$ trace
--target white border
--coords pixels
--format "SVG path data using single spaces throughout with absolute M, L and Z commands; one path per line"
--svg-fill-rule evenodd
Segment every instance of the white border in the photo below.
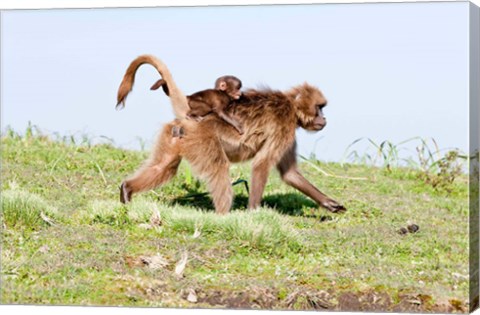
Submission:
M 114 8 L 137 7 L 182 6 L 234 5 L 249 5 L 298 4 L 325 3 L 376 3 L 399 2 L 466 2 L 466 0 L 379 0 L 375 1 L 369 0 L 280 0 L 176 0 L 73 0 L 66 1 L 62 0 L 26 0 L 22 1 L 14 0 L 0 0 L 0 10 L 25 9 L 46 9 L 69 8 Z M 113 314 L 117 315 L 130 314 L 140 314 L 144 315 L 153 314 L 188 314 L 203 315 L 212 314 L 216 315 L 231 314 L 247 314 L 256 315 L 265 314 L 272 315 L 279 314 L 298 315 L 307 313 L 312 314 L 326 314 L 326 312 L 276 311 L 240 310 L 192 309 L 170 309 L 148 308 L 93 307 L 41 306 L 28 306 L 0 305 L 1 314 L 14 314 L 18 313 L 37 314 L 63 314 L 68 313 L 69 315 L 82 314 L 89 312 L 91 314 Z M 471 2 L 480 7 L 480 0 L 471 0 Z M 361 313 L 342 312 L 341 314 L 348 315 Z M 378 315 L 391 313 L 374 313 Z M 333 314 L 336 313 L 332 311 L 327 314 Z
M 231 0 L 136 0 L 71 0 L 67 1 L 61 0 L 42 0 L 32 1 L 4 0 L 0 0 L 0 9 L 38 9 L 61 8 L 103 8 L 126 7 L 146 7 L 169 6 L 197 6 L 220 5 L 233 5 L 286 4 L 299 4 L 322 3 L 376 3 L 399 2 L 465 2 L 468 0 L 406 0 L 402 1 L 398 0 L 319 0 Z M 480 7 L 480 0 L 471 0 L 470 2 L 474 3 Z

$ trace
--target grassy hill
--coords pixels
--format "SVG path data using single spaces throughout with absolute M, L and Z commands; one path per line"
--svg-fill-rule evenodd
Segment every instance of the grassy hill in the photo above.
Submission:
M 262 208 L 255 211 L 246 210 L 248 195 L 243 185 L 235 186 L 235 203 L 230 215 L 216 216 L 204 186 L 193 177 L 186 163 L 182 162 L 178 176 L 166 186 L 134 197 L 134 202 L 125 207 L 119 201 L 119 183 L 134 171 L 146 157 L 147 153 L 118 149 L 109 144 L 91 145 L 87 141 L 76 145 L 66 140 L 60 142 L 30 130 L 23 136 L 9 130 L 1 139 L 1 204 L 2 208 L 1 303 L 8 304 L 115 305 L 130 306 L 357 310 L 384 311 L 462 312 L 468 310 L 468 184 L 466 175 L 455 175 L 453 179 L 442 175 L 428 174 L 413 168 L 370 167 L 365 165 L 324 163 L 311 159 L 300 164 L 305 176 L 324 192 L 345 205 L 349 211 L 343 214 L 330 214 L 296 191 L 282 183 L 273 172 L 267 185 Z M 249 164 L 232 166 L 231 179 L 249 179 Z M 418 232 L 401 234 L 398 230 L 411 224 L 419 225 Z

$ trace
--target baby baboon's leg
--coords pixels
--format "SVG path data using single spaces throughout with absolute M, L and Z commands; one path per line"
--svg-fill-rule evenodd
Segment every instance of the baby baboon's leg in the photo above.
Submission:
M 218 116 L 226 122 L 231 125 L 242 135 L 244 132 L 242 124 L 233 118 L 228 115 L 222 110 L 221 110 L 217 112 Z

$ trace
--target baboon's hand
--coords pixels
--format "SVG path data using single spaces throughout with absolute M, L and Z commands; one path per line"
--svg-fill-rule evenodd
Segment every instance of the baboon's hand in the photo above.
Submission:
M 331 199 L 330 199 L 325 202 L 321 204 L 324 207 L 329 211 L 333 212 L 334 213 L 342 213 L 346 211 L 347 209 L 342 205 L 335 201 Z
M 132 192 L 128 187 L 127 189 L 125 182 L 121 184 L 120 189 L 120 199 L 121 203 L 125 204 L 129 202 L 130 202 L 131 198 Z

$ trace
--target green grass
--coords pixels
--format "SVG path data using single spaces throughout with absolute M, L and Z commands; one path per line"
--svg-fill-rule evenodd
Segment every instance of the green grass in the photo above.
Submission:
M 2 209 L 3 221 L 7 227 L 8 226 L 19 229 L 27 229 L 36 230 L 40 229 L 44 226 L 51 225 L 51 220 L 57 212 L 56 208 L 51 207 L 47 202 L 37 195 L 25 191 L 14 189 L 16 190 L 10 190 L 2 191 L 2 197 L 1 201 Z
M 86 139 L 80 143 L 66 137 L 53 140 L 31 129 L 23 136 L 10 130 L 1 138 L 2 154 L 1 206 L 2 210 L 1 302 L 12 304 L 51 304 L 183 307 L 225 307 L 287 309 L 371 310 L 385 299 L 371 297 L 386 296 L 388 301 L 380 310 L 439 311 L 464 311 L 468 304 L 468 176 L 458 174 L 440 189 L 425 179 L 425 169 L 325 163 L 309 159 L 299 165 L 304 175 L 325 193 L 344 203 L 348 210 L 345 214 L 332 214 L 316 206 L 314 202 L 282 183 L 274 171 L 269 179 L 261 209 L 246 211 L 248 197 L 243 184 L 234 187 L 236 197 L 231 213 L 225 216 L 216 215 L 209 197 L 201 194 L 206 187 L 193 177 L 186 163 L 181 164 L 178 175 L 166 186 L 136 196 L 131 204 L 124 206 L 118 200 L 120 182 L 140 165 L 148 153 L 123 150 L 108 144 L 93 145 Z M 162 268 L 150 268 L 141 257 L 152 257 L 159 253 L 169 264 Z M 231 179 L 249 178 L 249 165 L 236 165 L 231 168 Z M 414 234 L 398 235 L 397 230 L 411 223 L 419 224 L 420 230 Z M 176 265 L 186 252 L 189 256 L 182 278 L 175 274 Z M 186 300 L 191 289 L 198 296 L 196 305 Z M 152 216 L 158 211 L 160 217 L 151 225 Z

